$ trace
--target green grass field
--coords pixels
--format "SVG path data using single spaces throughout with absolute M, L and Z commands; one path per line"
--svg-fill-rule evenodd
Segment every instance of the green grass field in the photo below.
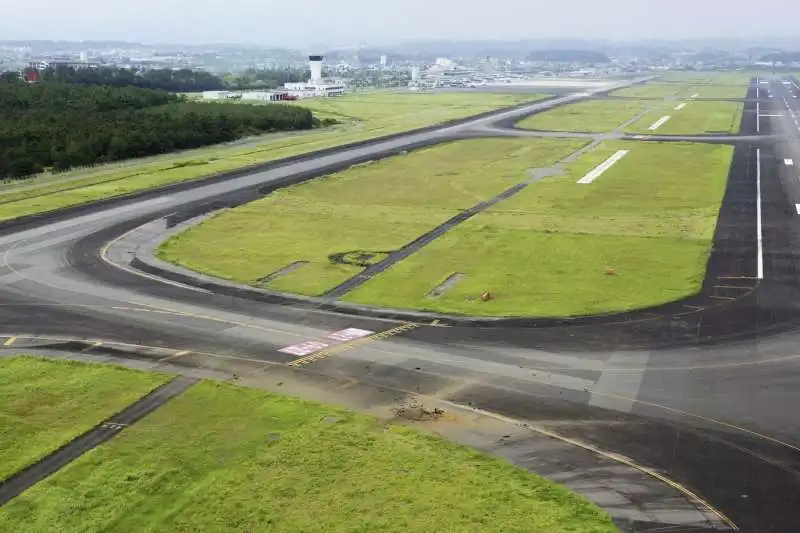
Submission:
M 335 98 L 305 101 L 301 103 L 323 116 L 335 117 L 344 123 L 340 126 L 300 133 L 265 135 L 258 140 L 237 146 L 217 146 L 108 165 L 89 170 L 77 170 L 58 175 L 43 175 L 23 182 L 0 186 L 0 220 L 5 220 L 189 180 L 322 149 L 409 130 L 541 98 L 547 95 L 444 93 L 401 93 L 376 92 Z
M 697 94 L 697 98 L 743 99 L 746 97 L 749 85 L 746 83 L 741 85 L 723 85 L 719 84 L 705 85 L 694 85 L 685 95 L 690 96 Z
M 728 102 L 691 101 L 681 111 L 670 108 L 662 109 L 649 113 L 625 129 L 630 133 L 665 134 L 698 134 L 731 133 L 738 132 L 744 107 L 742 103 Z M 657 122 L 662 117 L 667 115 L 671 117 L 668 121 L 654 131 L 649 130 L 650 126 Z
M 0 463 L 0 480 L 35 462 L 140 398 L 167 380 L 167 376 L 156 374 L 145 374 L 110 366 L 98 366 L 66 361 L 50 361 L 27 357 L 0 358 L 0 447 L 3 451 Z
M 648 101 L 626 100 L 596 100 L 577 103 L 564 106 L 528 117 L 517 123 L 517 127 L 526 129 L 581 132 L 607 132 L 612 131 L 638 114 L 658 104 Z
M 617 530 L 607 515 L 588 501 L 555 484 L 505 462 L 399 425 L 388 424 L 336 408 L 223 384 L 202 382 L 5 505 L 0 516 L 0 530 L 50 532 L 165 532 L 278 531 L 285 533 L 380 531 L 387 533 L 474 532 L 611 533 Z
M 698 291 L 702 282 L 732 153 L 730 146 L 668 143 L 614 143 L 607 143 L 576 161 L 564 177 L 545 178 L 516 196 L 465 223 L 346 296 L 347 301 L 384 306 L 491 316 L 568 316 L 609 313 L 669 302 Z M 576 181 L 620 148 L 631 152 L 590 185 L 579 185 Z M 425 296 L 442 281 L 455 272 L 467 275 L 436 300 Z M 495 299 L 483 303 L 476 297 L 488 290 Z
M 486 139 L 455 142 L 425 149 L 350 170 L 278 191 L 271 196 L 223 213 L 200 225 L 174 237 L 163 245 L 159 254 L 163 259 L 216 276 L 250 284 L 297 261 L 309 261 L 306 265 L 271 282 L 267 288 L 318 296 L 361 271 L 357 266 L 333 264 L 327 259 L 330 254 L 359 250 L 382 252 L 397 249 L 460 212 L 526 179 L 528 168 L 549 166 L 583 145 L 586 141 L 541 139 Z
M 768 75 L 768 70 L 762 71 L 754 71 L 728 72 L 696 72 L 692 71 L 682 72 L 666 72 L 660 75 L 660 78 L 655 82 L 678 82 L 690 85 L 701 84 L 732 85 L 747 86 L 751 78 Z
M 653 81 L 645 84 L 641 84 L 630 87 L 617 90 L 611 93 L 612 96 L 651 98 L 662 98 L 672 96 L 680 96 L 685 94 L 690 89 L 687 85 L 672 83 L 660 83 Z

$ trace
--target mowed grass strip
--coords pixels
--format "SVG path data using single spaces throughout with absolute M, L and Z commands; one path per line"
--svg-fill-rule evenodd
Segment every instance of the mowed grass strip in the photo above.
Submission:
M 43 175 L 24 182 L 0 186 L 0 220 L 6 220 L 176 183 L 200 178 L 257 164 L 409 130 L 542 98 L 547 95 L 442 93 L 390 93 L 382 92 L 306 101 L 298 104 L 312 109 L 321 115 L 339 119 L 343 125 L 300 133 L 272 134 L 238 144 L 211 147 L 143 159 L 111 164 L 88 170 L 77 170 L 58 175 Z
M 628 127 L 626 131 L 633 133 L 646 133 L 656 135 L 696 134 L 735 133 L 739 131 L 743 110 L 743 104 L 734 102 L 690 101 L 683 109 L 677 110 L 670 108 L 662 109 L 649 113 Z M 655 130 L 648 129 L 664 116 L 671 116 L 668 121 Z
M 148 393 L 169 379 L 166 375 L 139 372 L 111 366 L 100 366 L 68 361 L 55 361 L 23 356 L 0 359 L 0 449 L 2 453 L 0 464 L 0 480 L 5 479 L 21 469 L 34 463 Z
M 546 178 L 465 223 L 344 297 L 348 301 L 379 306 L 490 316 L 560 317 L 602 314 L 653 306 L 692 294 L 701 288 L 733 151 L 731 146 L 676 143 L 636 143 L 608 142 L 576 161 L 564 177 Z M 618 150 L 630 152 L 591 184 L 581 185 L 575 182 Z M 437 298 L 425 297 L 431 290 L 456 271 L 466 276 Z M 484 303 L 478 296 L 488 290 L 494 299 Z
M 566 489 L 505 462 L 402 426 L 381 424 L 378 420 L 337 408 L 204 381 L 124 431 L 115 438 L 29 490 L 5 506 L 0 517 L 2 531 L 81 532 L 198 531 L 278 531 L 286 533 L 377 531 L 388 533 L 473 532 L 610 533 L 617 530 L 604 512 Z
M 462 211 L 492 197 L 529 177 L 528 169 L 549 166 L 586 144 L 581 140 L 531 139 L 482 139 L 459 141 L 432 147 L 365 165 L 278 191 L 265 198 L 223 213 L 167 241 L 159 251 L 160 257 L 188 268 L 231 280 L 252 284 L 272 273 L 299 261 L 308 261 L 305 265 L 270 282 L 266 288 L 309 295 L 319 295 L 360 272 L 361 267 L 331 263 L 328 255 L 353 251 L 386 252 L 396 250 Z
M 585 132 L 607 132 L 615 129 L 654 105 L 651 101 L 627 100 L 596 100 L 577 103 L 564 106 L 528 117 L 516 124 L 518 128 L 539 130 Z

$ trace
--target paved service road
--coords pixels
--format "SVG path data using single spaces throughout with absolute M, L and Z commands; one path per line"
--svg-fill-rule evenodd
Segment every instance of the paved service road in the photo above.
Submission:
M 758 282 L 747 297 L 716 296 L 732 303 L 678 316 L 668 313 L 615 324 L 552 325 L 534 328 L 490 327 L 441 327 L 436 324 L 336 314 L 307 305 L 278 305 L 213 293 L 153 279 L 108 263 L 100 258 L 105 245 L 147 222 L 172 213 L 192 213 L 206 205 L 236 205 L 268 184 L 326 171 L 456 136 L 467 136 L 510 118 L 506 114 L 347 150 L 218 183 L 36 223 L 18 231 L 0 229 L 0 273 L 2 297 L 0 343 L 10 350 L 55 342 L 29 340 L 37 336 L 110 340 L 174 349 L 176 355 L 210 353 L 221 361 L 266 361 L 309 376 L 322 376 L 442 399 L 557 428 L 558 432 L 623 454 L 666 473 L 712 502 L 746 531 L 785 532 L 800 529 L 800 474 L 800 420 L 792 408 L 800 399 L 800 337 L 794 330 L 800 262 L 800 218 L 792 205 L 800 200 L 796 170 L 783 163 L 787 158 L 799 159 L 800 135 L 792 139 L 788 121 L 774 123 L 758 118 L 755 97 L 750 93 L 716 246 L 724 266 Z M 566 96 L 509 113 L 521 115 L 585 97 Z M 772 130 L 785 141 L 771 142 Z M 775 95 L 789 90 L 775 84 Z M 349 327 L 368 332 L 363 338 Z

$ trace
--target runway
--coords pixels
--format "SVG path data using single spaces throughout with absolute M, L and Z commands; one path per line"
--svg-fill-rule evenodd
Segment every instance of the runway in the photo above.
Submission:
M 348 379 L 373 388 L 434 397 L 535 423 L 559 427 L 558 432 L 640 461 L 692 489 L 726 513 L 743 531 L 786 532 L 800 528 L 800 421 L 791 408 L 800 398 L 800 337 L 796 331 L 800 256 L 800 175 L 785 160 L 800 161 L 800 133 L 789 110 L 800 111 L 795 87 L 771 81 L 772 98 L 755 98 L 755 83 L 749 92 L 740 133 L 732 136 L 668 139 L 734 143 L 736 152 L 704 290 L 694 300 L 609 318 L 529 323 L 463 323 L 386 313 L 348 313 L 313 302 L 269 300 L 239 291 L 217 293 L 174 280 L 168 283 L 135 272 L 122 248 L 112 262 L 102 259 L 111 242 L 148 223 L 168 216 L 171 225 L 209 210 L 249 201 L 278 186 L 449 139 L 492 134 L 516 134 L 503 126 L 528 114 L 587 97 L 571 95 L 439 128 L 272 166 L 258 172 L 77 209 L 0 226 L 0 276 L 3 280 L 0 341 L 9 349 L 36 347 L 62 350 L 72 342 L 90 353 L 113 341 L 169 349 L 197 365 L 246 365 L 258 361 L 301 376 L 325 377 L 338 384 Z M 288 368 L 299 357 L 278 350 L 307 342 L 328 343 L 324 356 Z M 364 339 L 333 344 L 329 335 L 351 327 L 373 332 Z

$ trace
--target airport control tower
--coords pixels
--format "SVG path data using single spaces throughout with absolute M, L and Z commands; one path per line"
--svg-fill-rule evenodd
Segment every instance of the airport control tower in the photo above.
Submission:
M 309 55 L 309 66 L 311 74 L 310 81 L 310 85 L 322 85 L 323 83 L 322 73 L 323 61 L 323 56 L 319 55 Z

